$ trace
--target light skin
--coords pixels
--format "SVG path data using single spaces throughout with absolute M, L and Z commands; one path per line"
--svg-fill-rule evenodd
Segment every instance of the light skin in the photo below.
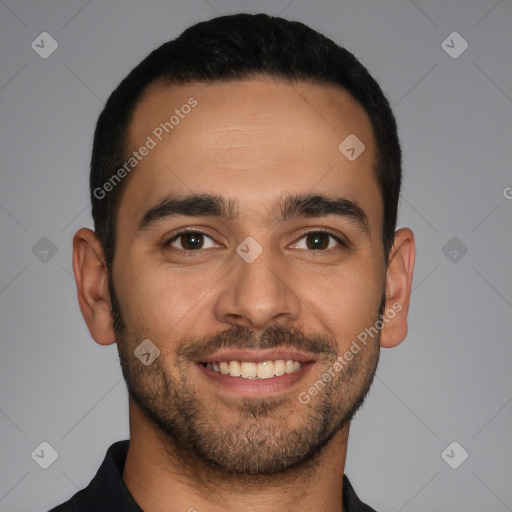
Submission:
M 122 479 L 137 502 L 147 512 L 240 510 L 267 512 L 295 510 L 342 512 L 342 487 L 350 419 L 369 389 L 377 365 L 379 349 L 394 347 L 405 339 L 415 253 L 413 232 L 406 228 L 399 229 L 386 266 L 382 240 L 383 202 L 374 172 L 375 150 L 371 124 L 364 110 L 344 90 L 309 84 L 287 84 L 264 78 L 220 84 L 151 85 L 137 106 L 129 134 L 130 147 L 139 148 L 156 127 L 193 96 L 199 104 L 141 161 L 129 177 L 117 217 L 117 239 L 112 277 L 125 329 L 115 333 L 102 247 L 92 230 L 80 229 L 74 237 L 74 267 L 81 310 L 94 340 L 102 346 L 117 342 L 125 375 L 135 394 L 130 399 L 130 447 Z M 292 384 L 260 391 L 247 395 L 240 388 L 221 385 L 191 355 L 210 354 L 210 347 L 294 349 L 310 359 L 307 367 Z M 145 214 L 165 199 L 211 193 L 235 204 L 232 218 L 209 215 L 173 215 L 140 225 Z M 383 296 L 388 311 L 395 303 L 401 307 L 351 360 L 307 405 L 300 402 L 297 396 L 315 384 L 364 329 L 375 324 Z M 364 212 L 365 222 L 353 215 L 295 215 L 279 220 L 280 206 L 287 195 L 310 195 L 349 200 Z M 364 152 L 352 163 L 340 153 L 337 145 L 353 133 L 367 146 Z M 147 368 L 132 353 L 143 339 L 150 339 L 160 350 L 160 356 Z M 248 237 L 252 237 L 264 251 L 249 264 L 235 249 Z M 184 229 L 206 233 L 194 239 L 175 236 Z

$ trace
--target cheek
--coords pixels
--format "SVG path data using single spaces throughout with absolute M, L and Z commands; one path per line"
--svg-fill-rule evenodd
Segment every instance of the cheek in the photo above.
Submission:
M 164 264 L 154 264 L 150 266 L 146 260 L 135 265 L 128 266 L 125 279 L 119 276 L 120 285 L 116 285 L 116 289 L 120 290 L 119 297 L 125 322 L 132 327 L 141 326 L 149 336 L 153 335 L 155 339 L 164 338 L 191 328 L 198 320 L 200 314 L 209 300 L 208 290 L 213 289 L 219 278 L 215 272 L 192 272 L 182 269 L 172 270 Z
M 335 270 L 327 276 L 315 276 L 315 282 L 313 286 L 310 279 L 302 276 L 301 283 L 304 296 L 304 301 L 307 306 L 306 310 L 312 312 L 317 321 L 321 322 L 323 328 L 327 329 L 342 345 L 350 344 L 351 340 L 367 327 L 375 322 L 383 291 L 383 277 L 371 266 L 364 271 L 347 266 L 342 269 Z

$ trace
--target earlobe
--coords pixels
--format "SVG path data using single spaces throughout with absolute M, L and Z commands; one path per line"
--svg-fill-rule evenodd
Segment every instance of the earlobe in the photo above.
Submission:
M 414 232 L 407 228 L 402 228 L 396 231 L 394 243 L 389 256 L 386 277 L 386 309 L 384 315 L 384 324 L 380 341 L 381 347 L 390 348 L 397 346 L 405 339 L 408 330 L 407 319 L 409 308 L 415 258 Z
M 108 272 L 104 260 L 103 250 L 98 239 L 93 231 L 83 227 L 75 235 L 73 241 L 73 267 L 77 288 L 78 299 L 81 311 L 92 337 L 99 345 L 108 345 L 115 342 L 108 285 Z

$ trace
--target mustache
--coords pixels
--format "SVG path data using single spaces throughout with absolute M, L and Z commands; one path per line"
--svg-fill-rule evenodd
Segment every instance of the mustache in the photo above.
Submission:
M 182 359 L 190 361 L 196 361 L 202 358 L 210 356 L 222 348 L 251 349 L 266 349 L 280 347 L 292 347 L 300 351 L 305 351 L 328 358 L 337 357 L 338 353 L 335 340 L 327 336 L 314 333 L 306 335 L 297 327 L 286 326 L 281 324 L 275 324 L 265 329 L 259 337 L 255 335 L 254 331 L 245 325 L 237 325 L 225 330 L 203 338 L 189 338 L 183 341 L 177 352 L 178 359 Z

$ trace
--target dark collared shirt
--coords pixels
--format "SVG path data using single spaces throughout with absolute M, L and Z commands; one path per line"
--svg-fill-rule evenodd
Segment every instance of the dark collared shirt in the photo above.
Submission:
M 131 495 L 122 478 L 125 463 L 129 446 L 129 440 L 117 442 L 110 446 L 104 460 L 97 473 L 88 486 L 74 495 L 70 500 L 54 508 L 50 512 L 142 512 L 142 510 Z M 359 500 L 346 475 L 343 476 L 343 503 L 345 512 L 377 512 Z

